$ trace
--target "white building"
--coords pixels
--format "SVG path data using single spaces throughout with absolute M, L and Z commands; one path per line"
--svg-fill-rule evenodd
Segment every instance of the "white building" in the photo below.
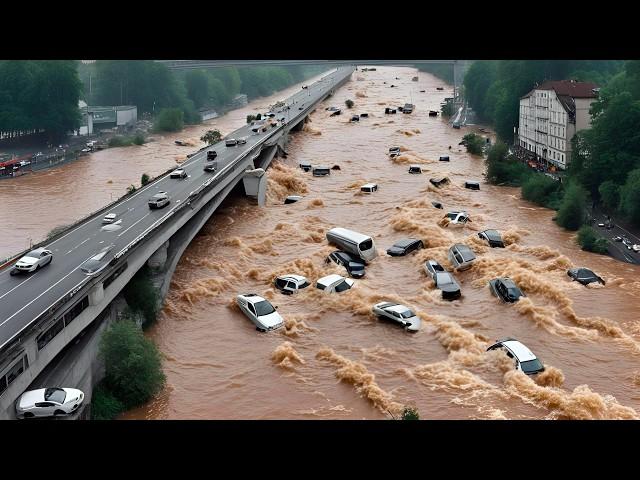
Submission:
M 574 80 L 564 80 L 560 81 L 547 81 L 536 87 L 520 99 L 519 126 L 516 132 L 516 143 L 519 153 L 530 159 L 565 170 L 571 156 L 571 140 L 576 132 L 591 127 L 591 119 L 589 111 L 592 102 L 597 98 L 599 89 L 596 84 L 588 82 L 578 82 Z

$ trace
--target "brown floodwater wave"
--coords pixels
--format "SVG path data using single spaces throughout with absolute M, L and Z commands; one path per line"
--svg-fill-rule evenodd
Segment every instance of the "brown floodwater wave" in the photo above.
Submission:
M 427 117 L 451 91 L 424 71 L 414 83 L 415 69 L 380 67 L 374 72 L 357 72 L 367 84 L 348 83 L 318 107 L 303 131 L 291 134 L 287 159 L 277 159 L 267 171 L 267 205 L 262 208 L 240 194 L 229 197 L 188 247 L 178 265 L 160 318 L 147 332 L 161 350 L 168 385 L 154 400 L 125 414 L 121 418 L 191 418 L 384 419 L 398 416 L 405 406 L 414 406 L 425 419 L 637 419 L 640 358 L 636 353 L 640 332 L 636 313 L 640 308 L 640 268 L 579 250 L 573 233 L 563 231 L 551 220 L 554 212 L 521 200 L 518 188 L 490 186 L 483 181 L 483 161 L 455 147 L 465 133 L 479 131 L 473 125 L 454 130 L 440 117 Z M 379 253 L 350 291 L 329 295 L 314 287 L 318 278 L 334 273 L 345 275 L 344 268 L 324 260 L 336 248 L 326 242 L 326 231 L 339 225 L 373 236 Z M 478 257 L 470 270 L 453 273 L 462 290 L 462 298 L 446 302 L 422 269 L 425 261 L 433 258 L 451 271 L 447 250 L 454 243 L 466 243 Z M 252 292 L 271 300 L 285 320 L 285 327 L 267 334 L 259 333 L 234 303 L 236 294 Z M 493 342 L 506 337 L 518 338 L 544 362 L 545 371 L 532 378 L 514 370 L 513 360 L 501 351 L 485 351 Z M 415 334 L 372 314 L 372 305 L 385 300 L 405 304 L 420 317 L 423 326 Z M 513 304 L 504 304 L 491 294 L 488 281 L 498 276 L 510 276 L 528 296 Z M 570 280 L 565 271 L 577 265 L 591 268 L 608 281 L 603 288 L 584 287 Z M 306 276 L 312 285 L 292 295 L 283 295 L 274 288 L 275 277 L 290 273 Z M 421 238 L 426 248 L 405 257 L 388 257 L 384 251 L 401 238 Z M 351 123 L 324 110 L 328 106 L 341 106 L 347 98 L 355 99 L 354 113 L 368 112 L 370 117 Z M 300 161 L 341 166 L 327 177 L 314 177 L 297 168 Z M 490 248 L 476 234 L 483 229 L 498 229 L 507 248 Z M 413 114 L 386 117 L 383 106 L 401 105 L 411 100 L 416 106 Z M 462 227 L 442 218 L 451 210 L 467 210 L 472 221 Z M 380 189 L 371 195 L 359 195 L 360 185 L 375 181 Z M 428 182 L 431 177 L 449 177 L 450 183 L 438 188 Z M 406 164 L 423 164 L 423 175 L 409 175 Z M 466 190 L 463 185 L 468 179 L 481 182 L 480 191 Z M 402 155 L 390 160 L 387 149 L 400 145 Z M 286 206 L 283 198 L 296 193 L 304 198 Z M 439 155 L 450 155 L 450 162 L 437 162 Z M 432 201 L 442 202 L 445 210 L 433 208 Z M 252 103 L 245 111 L 258 110 Z

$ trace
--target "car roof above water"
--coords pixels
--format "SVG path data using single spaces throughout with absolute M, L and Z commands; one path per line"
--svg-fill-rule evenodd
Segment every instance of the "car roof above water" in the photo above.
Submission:
M 509 349 L 518 359 L 521 362 L 532 360 L 537 358 L 525 345 L 518 341 L 513 339 L 497 342 L 501 343 Z

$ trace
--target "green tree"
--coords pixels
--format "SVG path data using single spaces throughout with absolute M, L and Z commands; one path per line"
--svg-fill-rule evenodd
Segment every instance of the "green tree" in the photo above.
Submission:
M 402 420 L 419 420 L 420 418 L 417 409 L 409 407 L 405 407 L 402 413 Z
M 345 105 L 350 109 L 354 106 L 354 102 L 350 99 L 348 99 L 345 101 Z
M 108 390 L 102 385 L 99 383 L 92 393 L 91 406 L 91 420 L 112 420 L 125 410 L 125 406 Z
M 192 101 L 196 108 L 202 107 L 207 101 L 209 97 L 209 79 L 205 72 L 201 70 L 192 70 L 187 73 L 185 77 L 185 82 L 187 90 L 188 96 Z
M 154 126 L 154 130 L 162 132 L 173 132 L 182 130 L 184 127 L 184 111 L 178 108 L 166 108 L 161 111 L 156 120 Z
M 524 199 L 548 208 L 557 208 L 562 197 L 562 186 L 559 182 L 544 175 L 538 174 L 533 174 L 528 176 L 522 185 L 521 194 Z
M 586 214 L 587 193 L 582 186 L 575 182 L 571 182 L 565 190 L 556 220 L 559 225 L 569 230 L 578 230 L 584 222 Z
M 153 342 L 144 336 L 141 329 L 131 320 L 123 319 L 112 324 L 102 335 L 100 346 L 100 353 L 105 363 L 105 375 L 104 384 L 114 397 L 128 409 L 145 403 L 161 390 L 165 381 L 165 377 L 162 371 L 160 354 Z
M 606 239 L 598 236 L 592 227 L 584 225 L 578 230 L 578 234 L 576 240 L 583 250 L 601 254 L 605 254 L 608 253 L 608 243 Z
M 144 173 L 143 173 L 141 177 L 141 185 L 143 186 L 147 185 L 150 181 L 150 178 L 148 174 Z
M 598 191 L 603 204 L 607 209 L 611 211 L 615 211 L 618 207 L 620 199 L 620 187 L 616 183 L 611 180 L 607 180 L 598 187 Z
M 486 108 L 485 99 L 488 91 L 492 84 L 496 81 L 497 69 L 497 61 L 475 61 L 469 68 L 464 78 L 465 96 L 470 106 L 478 115 L 481 120 L 489 120 L 492 118 L 488 113 Z
M 517 186 L 522 184 L 525 179 L 529 175 L 529 171 L 523 163 L 514 157 L 508 155 L 508 149 L 507 145 L 499 141 L 487 150 L 487 156 L 486 163 L 487 167 L 486 174 L 487 181 L 492 184 Z
M 145 138 L 143 134 L 141 133 L 137 133 L 133 138 L 133 143 L 136 145 L 143 145 L 145 142 Z
M 629 172 L 628 176 L 624 185 L 620 189 L 620 210 L 632 220 L 636 225 L 640 225 L 640 168 Z
M 470 133 L 463 136 L 463 141 L 467 151 L 468 152 L 474 155 L 483 155 L 483 149 L 485 144 L 485 140 L 480 136 L 474 133 Z
M 204 135 L 199 139 L 203 142 L 207 143 L 208 145 L 212 145 L 221 141 L 222 139 L 222 135 L 219 130 L 215 129 L 216 130 L 211 130 L 207 131 L 205 135 Z

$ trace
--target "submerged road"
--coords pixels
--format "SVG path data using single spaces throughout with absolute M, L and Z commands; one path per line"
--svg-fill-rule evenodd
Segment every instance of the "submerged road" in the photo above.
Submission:
M 10 276 L 10 267 L 0 271 L 0 348 L 6 345 L 67 293 L 82 288 L 91 279 L 80 270 L 83 263 L 106 247 L 114 245 L 105 259 L 107 263 L 119 252 L 144 232 L 166 219 L 172 208 L 188 199 L 189 195 L 206 181 L 220 174 L 224 167 L 233 163 L 243 154 L 266 140 L 276 128 L 270 128 L 265 132 L 253 133 L 250 125 L 245 125 L 227 136 L 227 138 L 247 137 L 246 144 L 226 148 L 223 141 L 197 153 L 179 166 L 187 171 L 188 178 L 172 179 L 168 175 L 141 188 L 134 194 L 116 203 L 110 211 L 118 215 L 117 219 L 120 229 L 113 231 L 102 230 L 102 214 L 93 216 L 44 247 L 54 252 L 52 262 L 35 273 Z M 285 100 L 285 106 L 274 112 L 276 120 L 284 117 L 284 123 L 299 122 L 303 110 L 321 98 L 347 75 L 351 68 L 340 68 Z M 171 203 L 163 209 L 151 210 L 147 202 L 152 196 L 162 190 L 169 194 Z M 218 170 L 213 173 L 203 171 L 208 149 L 217 151 Z M 56 205 L 47 205 L 43 208 L 55 209 Z

